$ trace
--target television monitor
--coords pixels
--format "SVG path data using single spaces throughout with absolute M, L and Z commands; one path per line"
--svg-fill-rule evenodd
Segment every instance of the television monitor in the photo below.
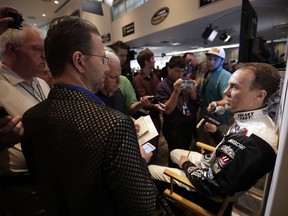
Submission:
M 218 33 L 216 30 L 212 29 L 212 27 L 210 23 L 206 28 L 202 35 L 202 38 L 206 40 L 208 39 L 209 41 L 213 42 Z
M 103 16 L 103 14 L 102 3 L 98 1 L 94 0 L 81 0 L 80 3 L 81 1 L 82 10 L 86 12 L 92 13 Z
M 240 32 L 239 45 L 238 62 L 250 62 L 251 56 L 252 45 L 253 41 L 256 37 L 257 33 L 257 29 L 258 17 L 256 12 L 254 8 L 249 1 L 250 0 L 242 0 L 242 6 L 241 19 Z
M 250 59 L 248 59 L 252 62 L 259 62 L 270 63 L 270 64 L 274 63 L 272 57 L 271 53 L 270 48 L 264 39 L 260 38 L 256 38 L 252 40 L 251 47 Z

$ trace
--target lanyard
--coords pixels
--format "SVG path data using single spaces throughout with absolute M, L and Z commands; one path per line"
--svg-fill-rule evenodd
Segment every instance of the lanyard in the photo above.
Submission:
M 36 84 L 38 91 L 33 87 L 33 83 L 31 86 L 26 85 L 26 83 L 19 83 L 20 86 L 28 93 L 32 96 L 39 102 L 40 102 L 46 99 L 46 98 L 40 85 L 37 82 Z
M 84 88 L 77 86 L 66 84 L 55 84 L 54 86 L 58 87 L 59 88 L 66 88 L 81 92 L 87 95 L 93 99 L 94 100 L 101 105 L 105 106 L 105 103 L 97 96 L 91 92 Z

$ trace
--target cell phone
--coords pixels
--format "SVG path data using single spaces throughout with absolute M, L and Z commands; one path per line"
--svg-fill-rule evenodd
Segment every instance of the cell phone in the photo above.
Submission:
M 0 106 L 0 118 L 2 118 L 9 115 L 7 111 L 6 111 L 4 107 Z
M 148 142 L 143 145 L 141 146 L 143 147 L 145 152 L 148 153 L 153 151 L 157 148 L 150 143 Z
M 149 100 L 152 104 L 157 104 L 158 103 L 158 99 L 154 96 L 151 96 L 150 95 Z
M 154 100 L 155 97 L 156 96 L 152 95 L 148 97 L 148 99 L 150 102 Z
M 191 80 L 183 80 L 183 81 L 185 88 L 192 88 L 193 86 L 193 81 Z

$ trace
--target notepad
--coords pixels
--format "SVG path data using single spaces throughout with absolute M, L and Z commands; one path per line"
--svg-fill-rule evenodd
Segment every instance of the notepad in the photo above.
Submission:
M 138 123 L 140 127 L 140 130 L 138 134 L 138 141 L 141 146 L 150 140 L 158 135 L 159 135 L 157 130 L 150 116 L 148 115 L 146 116 L 142 116 L 135 121 L 135 123 Z

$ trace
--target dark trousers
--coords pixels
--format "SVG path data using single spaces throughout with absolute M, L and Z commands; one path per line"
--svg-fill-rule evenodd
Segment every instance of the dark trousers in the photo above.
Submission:
M 164 122 L 163 125 L 162 131 L 163 135 L 166 140 L 168 145 L 169 151 L 170 152 L 175 149 L 182 149 L 189 150 L 191 145 L 192 140 L 192 136 L 193 132 L 192 133 L 193 128 L 193 124 L 192 123 L 188 125 L 178 125 Z
M 42 205 L 35 191 L 35 189 L 29 176 L 15 173 L 17 174 L 10 175 L 0 176 L 0 215 L 7 216 L 45 216 L 46 214 Z

